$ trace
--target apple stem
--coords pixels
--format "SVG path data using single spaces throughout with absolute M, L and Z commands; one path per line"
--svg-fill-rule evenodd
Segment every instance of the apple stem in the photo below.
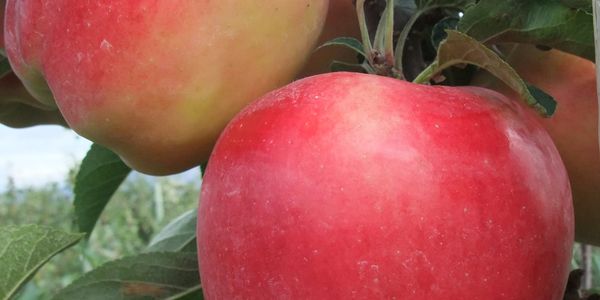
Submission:
M 592 261 L 593 257 L 592 252 L 592 247 L 589 245 L 585 244 L 581 244 L 582 258 L 582 268 L 584 272 L 583 277 L 583 288 L 587 290 L 591 289 L 593 284 L 592 279 L 592 266 L 593 262 Z
M 395 51 L 395 65 L 399 73 L 404 74 L 403 67 L 403 57 L 405 45 L 409 35 L 414 25 L 421 15 L 421 11 L 417 11 L 410 17 L 407 23 L 402 30 L 399 36 L 398 41 L 396 45 Z
M 364 6 L 366 0 L 356 0 L 356 9 L 358 17 L 362 40 L 367 63 L 374 74 L 397 78 L 404 79 L 404 75 L 396 70 L 394 54 L 394 0 L 387 0 L 385 9 L 382 17 L 379 21 L 374 40 L 372 44 L 369 34 Z
M 434 63 L 432 63 L 417 76 L 413 81 L 413 83 L 420 84 L 428 84 L 431 79 L 433 76 L 436 69 L 438 69 L 438 65 L 435 61 Z
M 596 62 L 600 61 L 600 0 L 593 0 L 593 15 L 594 29 L 595 51 L 595 60 Z M 597 84 L 598 105 L 600 106 L 600 64 L 596 64 Z M 600 140 L 600 116 L 599 114 L 598 123 L 599 125 L 598 136 Z
M 358 19 L 361 35 L 363 46 L 367 57 L 366 58 L 371 65 L 373 64 L 371 54 L 373 51 L 373 46 L 372 46 L 366 21 L 366 17 L 364 8 L 365 0 L 356 0 L 356 8 Z
M 393 68 L 394 64 L 394 46 L 393 42 L 394 26 L 394 8 L 393 4 L 393 0 L 388 0 L 382 17 L 379 23 L 376 34 L 375 39 L 375 50 L 379 53 L 375 53 L 383 58 L 381 62 L 377 61 L 375 62 L 388 66 L 388 68 Z

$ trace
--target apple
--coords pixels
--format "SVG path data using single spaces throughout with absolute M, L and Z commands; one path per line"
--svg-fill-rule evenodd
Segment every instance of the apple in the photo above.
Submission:
M 565 167 L 551 139 L 535 117 L 499 93 L 478 87 L 445 87 L 418 85 L 380 76 L 339 72 L 309 77 L 272 92 L 250 105 L 232 120 L 219 138 L 208 164 L 202 187 L 197 227 L 199 264 L 203 289 L 207 299 L 539 299 L 558 300 L 562 298 L 570 265 L 574 229 L 571 193 Z
M 0 123 L 10 127 L 20 128 L 43 124 L 52 124 L 65 125 L 65 122 L 56 106 L 47 106 L 41 105 L 30 95 L 16 76 L 11 72 L 0 76 Z M 3 21 L 0 25 L 0 48 L 4 50 L 3 27 Z M 4 14 L 5 0 L 0 0 L 0 20 L 4 20 Z M 3 53 L 0 58 L 4 58 Z
M 576 240 L 591 244 L 600 245 L 600 180 L 600 153 L 598 137 L 598 107 L 596 87 L 596 76 L 594 63 L 582 58 L 558 50 L 542 51 L 531 45 L 519 45 L 508 54 L 507 60 L 525 80 L 552 95 L 558 103 L 557 111 L 552 118 L 542 120 L 542 124 L 550 134 L 560 153 L 567 169 L 571 183 L 574 205 L 576 229 Z M 474 80 L 474 84 L 489 86 L 510 96 L 515 97 L 509 88 L 493 80 L 489 80 L 490 76 L 483 74 L 478 74 Z
M 352 37 L 360 40 L 360 32 L 355 5 L 352 0 L 330 0 L 328 12 L 323 30 L 317 44 L 321 45 L 336 38 L 343 37 Z M 300 73 L 300 77 L 305 77 L 329 72 L 331 63 L 336 60 L 342 62 L 357 63 L 357 53 L 350 49 L 339 46 L 330 46 L 319 49 L 312 54 L 302 72 Z
M 57 105 L 71 128 L 81 135 L 111 149 L 121 156 L 128 165 L 141 172 L 158 175 L 177 173 L 206 161 L 217 137 L 226 124 L 243 106 L 265 93 L 290 81 L 300 70 L 314 46 L 322 28 L 328 7 L 328 0 L 245 0 L 199 1 L 183 0 L 165 1 L 147 0 L 137 1 L 115 0 L 110 1 L 50 0 L 7 0 L 4 37 L 8 56 L 14 71 L 41 104 Z

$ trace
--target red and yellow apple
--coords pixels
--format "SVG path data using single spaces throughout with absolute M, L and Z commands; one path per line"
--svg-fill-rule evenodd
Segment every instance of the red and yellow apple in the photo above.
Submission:
M 556 114 L 550 118 L 541 120 L 542 124 L 549 133 L 557 147 L 567 168 L 572 188 L 575 213 L 576 237 L 579 241 L 596 245 L 600 245 L 600 180 L 600 153 L 598 137 L 598 107 L 596 87 L 596 76 L 594 63 L 582 58 L 556 50 L 546 51 L 541 51 L 530 45 L 520 45 L 510 51 L 507 60 L 525 80 L 552 95 L 558 103 Z M 486 75 L 482 74 L 475 78 L 474 83 L 491 87 L 515 98 L 514 94 L 506 87 Z
M 18 128 L 44 124 L 51 124 L 66 125 L 60 113 L 55 105 L 49 106 L 42 105 L 30 95 L 16 76 L 11 71 L 0 78 L 0 123 L 10 127 Z M 3 21 L 0 25 L 0 48 L 4 50 L 3 27 Z M 4 20 L 4 10 L 6 1 L 0 0 L 0 20 Z M 3 59 L 4 54 L 0 54 Z
M 321 45 L 336 38 L 343 37 L 353 37 L 360 40 L 360 32 L 355 5 L 352 0 L 330 0 L 329 8 L 324 28 L 317 45 Z M 331 46 L 318 49 L 312 54 L 299 77 L 304 77 L 329 72 L 331 63 L 336 60 L 351 63 L 356 63 L 357 59 L 357 53 L 350 49 L 339 46 Z
M 419 85 L 377 76 L 339 72 L 309 77 L 272 92 L 248 107 L 231 121 L 220 137 L 211 156 L 203 182 L 198 219 L 198 252 L 202 284 L 206 299 L 538 299 L 561 300 L 570 266 L 573 237 L 573 216 L 571 194 L 565 167 L 550 137 L 535 118 L 523 108 L 494 91 L 476 87 L 438 87 Z
M 226 124 L 243 106 L 265 93 L 292 80 L 303 65 L 314 46 L 321 31 L 328 7 L 328 0 L 234 0 L 208 1 L 204 0 L 140 1 L 114 0 L 87 1 L 73 0 L 7 0 L 5 27 L 6 51 L 15 72 L 40 103 L 49 106 L 56 103 L 71 128 L 80 134 L 115 151 L 134 169 L 148 174 L 171 174 L 193 167 L 207 159 L 217 137 Z

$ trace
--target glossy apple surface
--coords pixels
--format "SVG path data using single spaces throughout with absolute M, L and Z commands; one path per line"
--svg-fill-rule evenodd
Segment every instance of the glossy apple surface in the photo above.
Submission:
M 573 238 L 573 217 L 571 195 L 566 170 L 549 136 L 534 117 L 498 93 L 478 87 L 456 88 L 423 86 L 371 75 L 344 73 L 331 73 L 303 79 L 267 95 L 244 110 L 229 124 L 221 136 L 210 159 L 203 182 L 198 219 L 198 252 L 203 289 L 207 299 L 561 299 L 568 274 Z
M 55 101 L 71 128 L 80 134 L 115 151 L 134 169 L 148 174 L 171 174 L 190 168 L 206 160 L 218 135 L 225 125 L 244 105 L 269 91 L 290 81 L 301 68 L 314 46 L 322 28 L 329 0 L 248 0 L 236 1 L 178 0 L 168 1 L 146 0 L 138 1 L 116 0 L 110 1 L 50 0 L 7 0 L 5 30 L 6 51 L 15 72 L 41 104 L 52 105 Z
M 557 111 L 552 118 L 542 120 L 542 124 L 550 134 L 560 153 L 567 169 L 571 182 L 574 204 L 576 228 L 576 240 L 600 246 L 600 186 L 600 153 L 598 137 L 598 104 L 597 100 L 595 66 L 592 62 L 576 56 L 554 50 L 550 51 L 541 51 L 530 45 L 520 45 L 511 51 L 507 59 L 525 80 L 552 95 L 558 103 Z M 497 82 L 492 81 L 485 75 L 475 78 L 477 84 L 484 84 L 514 97 L 509 89 Z

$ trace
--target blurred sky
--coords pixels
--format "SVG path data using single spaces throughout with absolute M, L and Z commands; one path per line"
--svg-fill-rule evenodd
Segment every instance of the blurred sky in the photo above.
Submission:
M 91 146 L 91 142 L 60 126 L 38 126 L 22 129 L 13 129 L 0 124 L 0 190 L 6 186 L 9 176 L 13 178 L 17 187 L 34 186 L 53 181 L 63 182 L 70 168 L 83 158 Z
M 92 143 L 86 139 L 77 135 L 72 131 L 59 126 L 38 126 L 22 129 L 13 129 L 0 124 L 0 191 L 6 187 L 10 176 L 18 188 L 42 185 L 51 182 L 63 183 L 66 178 L 69 169 L 78 164 L 83 158 L 89 149 Z M 194 181 L 199 180 L 200 176 L 199 168 L 194 168 L 188 171 L 171 176 L 175 179 L 183 181 Z M 151 179 L 155 177 L 138 174 L 137 175 Z

